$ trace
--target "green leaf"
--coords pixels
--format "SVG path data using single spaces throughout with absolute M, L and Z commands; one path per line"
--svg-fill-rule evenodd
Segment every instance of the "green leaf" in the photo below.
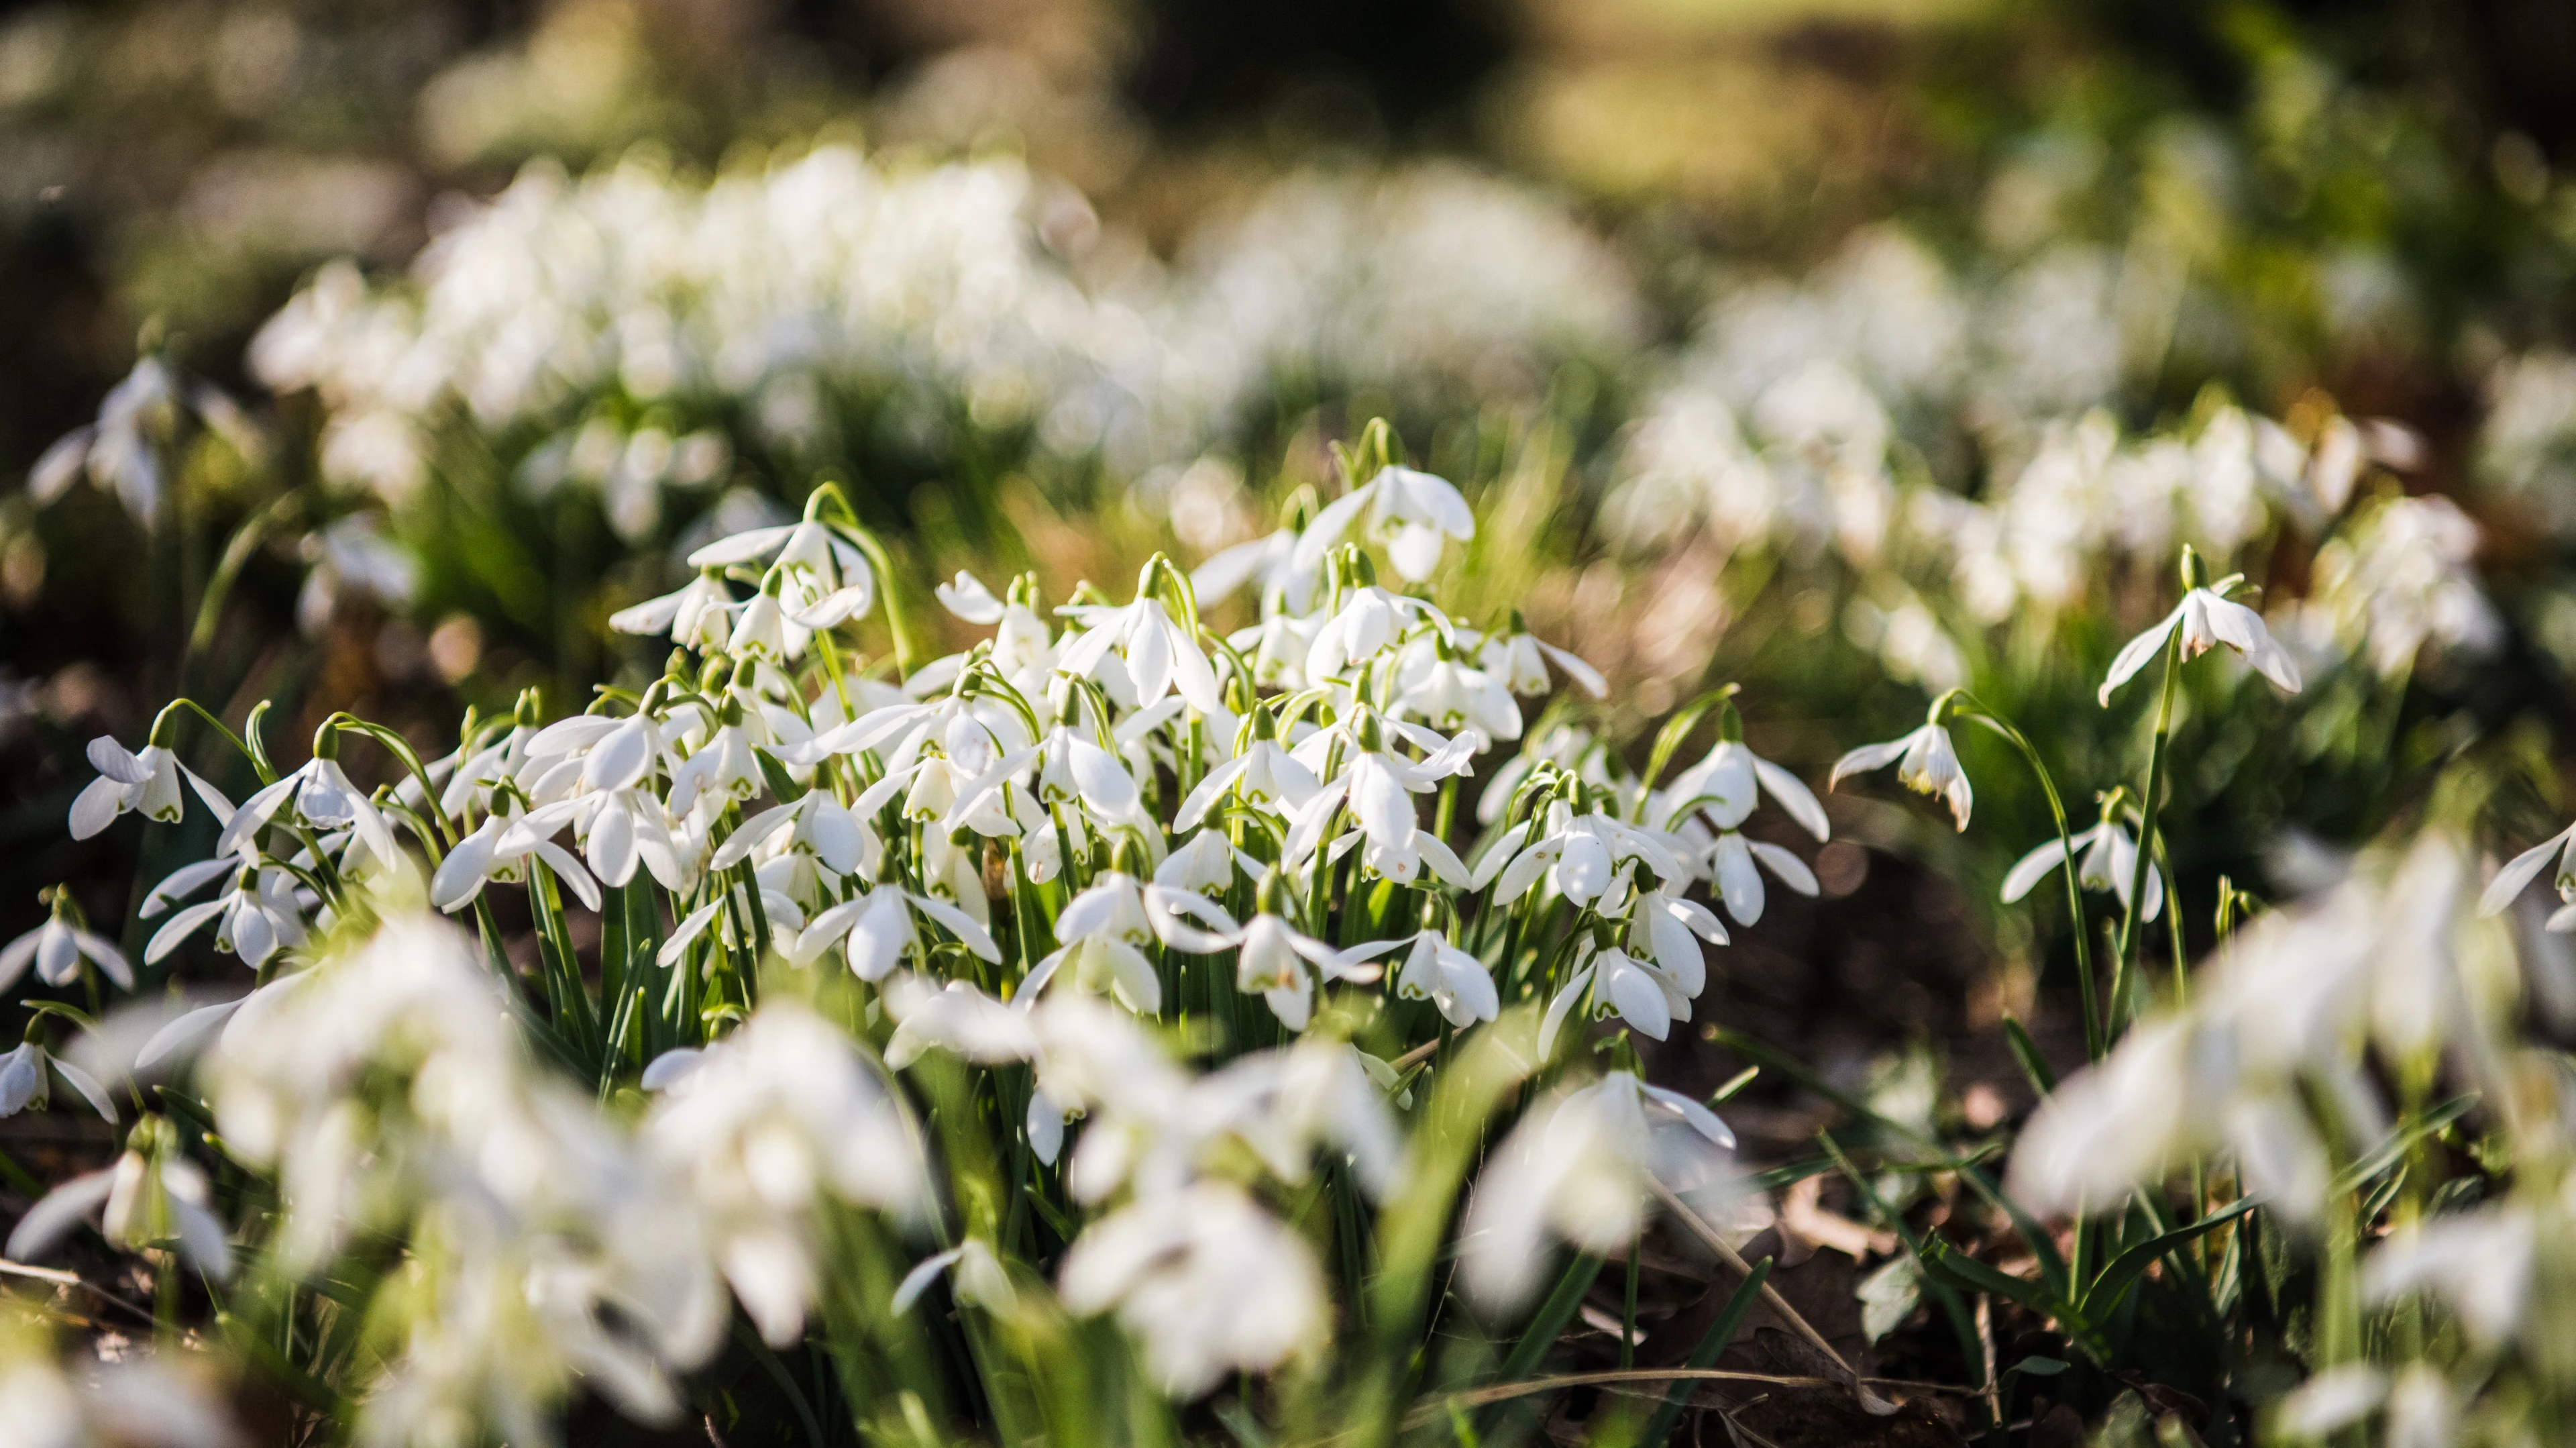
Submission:
M 759 768 L 772 793 L 781 804 L 794 804 L 809 792 L 808 787 L 799 784 L 790 776 L 782 762 L 765 749 L 755 748 L 753 752 Z
M 1757 1301 L 1775 1261 L 1767 1257 L 1755 1265 L 1752 1272 L 1734 1292 L 1686 1361 L 1687 1369 L 1702 1372 L 1712 1367 Z M 1664 1448 L 1698 1384 L 1689 1380 L 1674 1382 L 1638 1441 L 1638 1448 Z
M 2438 1104 L 2410 1123 L 2399 1128 L 2335 1178 L 2328 1195 L 2339 1196 L 2349 1193 L 2394 1166 L 2421 1141 L 2453 1124 L 2479 1103 L 2480 1093 L 2469 1092 Z
M 2005 1015 L 2003 1023 L 2008 1044 L 2025 1074 L 2043 1098 L 2053 1093 L 2057 1087 L 2057 1080 L 2032 1039 L 2019 1021 L 2010 1015 Z
M 1534 1371 L 1549 1349 L 1554 1346 L 1604 1266 L 1605 1259 L 1585 1253 L 1578 1253 L 1515 1343 L 1500 1371 L 1500 1381 L 1511 1382 L 1525 1378 Z
M 1936 1236 L 1926 1238 L 1921 1260 L 1929 1277 L 1959 1290 L 1982 1292 L 2012 1300 L 2046 1317 L 2056 1319 L 2072 1327 L 2077 1314 L 2040 1283 L 2012 1276 L 1951 1246 L 1947 1241 Z
M 2180 1246 L 2251 1211 L 2260 1201 L 2251 1196 L 2242 1198 L 2200 1220 L 2141 1242 L 2122 1252 L 2108 1264 L 2083 1293 L 2082 1303 L 2089 1312 L 2095 1304 L 2108 1300 L 2115 1301 L 2155 1261 Z

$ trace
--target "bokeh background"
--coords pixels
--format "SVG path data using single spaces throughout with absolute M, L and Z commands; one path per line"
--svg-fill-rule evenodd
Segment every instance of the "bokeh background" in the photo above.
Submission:
M 1929 692 L 1966 682 L 2051 742 L 2077 795 L 2117 780 L 2137 722 L 2090 700 L 2101 661 L 2166 599 L 2173 544 L 2189 540 L 2254 575 L 2315 678 L 2296 706 L 2186 701 L 2178 858 L 2190 888 L 2295 889 L 2302 864 L 2428 807 L 2460 761 L 2545 813 L 2576 670 L 2576 364 L 2565 350 L 2576 307 L 2576 10 L 2545 0 L 2312 4 L 2115 0 L 1349 0 L 1211 4 L 1158 0 L 318 0 L 18 6 L 0 21 L 0 856 L 0 935 L 39 919 L 38 886 L 71 879 L 93 918 L 118 919 L 159 861 L 196 857 L 132 823 L 76 847 L 61 832 L 91 734 L 139 739 L 159 699 L 185 689 L 234 722 L 263 697 L 282 753 L 339 706 L 395 721 L 441 751 L 459 705 L 499 708 L 533 684 L 559 709 L 656 660 L 603 627 L 610 610 L 673 585 L 691 543 L 793 508 L 819 476 L 842 478 L 911 568 L 1114 581 L 1157 547 L 1191 562 L 1268 530 L 1302 487 L 1329 488 L 1326 445 L 1387 414 L 1415 458 L 1466 486 L 1487 522 L 1446 602 L 1477 618 L 1513 605 L 1619 680 L 1596 731 L 1617 746 L 1708 683 L 1743 679 L 1756 743 L 1814 777 L 1842 748 L 1905 728 Z M 1740 951 L 1728 1009 L 1785 1037 L 1857 1011 L 1852 1060 L 1930 1025 L 1959 1042 L 2030 999 L 2052 956 L 2044 926 L 1996 910 L 1990 885 L 2046 818 L 2005 757 L 1971 745 L 1989 830 L 1964 842 L 1887 796 L 1839 800 L 1828 896 L 1870 892 L 1868 912 L 1788 905 Z M 65 455 L 56 442 L 93 423 L 128 452 Z

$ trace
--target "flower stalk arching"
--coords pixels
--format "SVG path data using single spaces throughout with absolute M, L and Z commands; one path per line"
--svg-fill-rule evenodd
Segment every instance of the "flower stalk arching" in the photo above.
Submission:
M 2073 939 L 2088 1058 L 2098 1061 L 2106 1049 L 2105 1035 L 2098 1025 L 2097 988 L 2081 879 L 2080 859 L 2060 792 L 2034 744 L 2014 723 L 1964 690 L 1951 690 L 1934 701 L 1931 713 L 1936 724 L 1952 712 L 1979 721 L 2013 745 L 2026 761 L 2042 789 L 2061 848 L 2060 874 L 2064 881 L 2073 925 Z
M 920 663 L 920 650 L 908 621 L 897 574 L 888 551 L 872 531 L 860 523 L 837 479 L 821 480 L 807 499 L 805 513 L 806 520 L 823 522 L 864 555 L 882 594 L 899 678 L 908 678 Z

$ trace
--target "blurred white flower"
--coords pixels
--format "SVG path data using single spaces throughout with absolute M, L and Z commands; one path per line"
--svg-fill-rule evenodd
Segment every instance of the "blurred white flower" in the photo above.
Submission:
M 1088 1227 L 1067 1252 L 1057 1280 L 1066 1307 L 1085 1316 L 1113 1310 L 1142 1345 L 1148 1369 L 1166 1393 L 1193 1398 L 1216 1386 L 1230 1371 L 1270 1371 L 1298 1351 L 1318 1345 L 1327 1325 L 1321 1274 L 1307 1243 L 1230 1185 L 1206 1180 L 1176 1191 L 1148 1194 Z
M 1606 1256 L 1627 1248 L 1644 1224 L 1648 1174 L 1678 1194 L 1734 1190 L 1729 1156 L 1734 1135 L 1714 1113 L 1679 1093 L 1648 1085 L 1629 1072 L 1617 1072 L 1532 1109 L 1497 1151 L 1474 1188 L 1463 1224 L 1461 1267 L 1465 1286 L 1480 1305 L 1507 1315 L 1537 1287 L 1551 1239 L 1562 1239 L 1580 1250 Z
M 729 1037 L 706 1050 L 693 1069 L 668 1087 L 643 1126 L 647 1148 L 686 1182 L 711 1232 L 716 1260 L 766 1340 L 779 1347 L 795 1342 L 819 1280 L 818 1194 L 908 1215 L 926 1206 L 926 1163 L 918 1136 L 895 1097 L 864 1066 L 843 1034 L 798 1005 L 772 1001 Z

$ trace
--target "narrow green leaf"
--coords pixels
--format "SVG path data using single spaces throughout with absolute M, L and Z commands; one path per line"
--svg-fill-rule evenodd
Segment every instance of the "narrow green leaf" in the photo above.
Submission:
M 2043 1098 L 2052 1094 L 2057 1089 L 2057 1079 L 2020 1021 L 2006 1014 L 2003 1023 L 2007 1041 L 2018 1063 L 2037 1091 Z
M 2245 1197 L 2195 1222 L 2143 1241 L 2119 1253 L 2088 1286 L 2081 1300 L 2088 1313 L 2100 1302 L 2117 1298 L 2155 1261 L 2178 1247 L 2245 1214 L 2260 1203 L 2253 1197 Z
M 2438 1104 L 2410 1123 L 2399 1128 L 2335 1178 L 2328 1194 L 2335 1197 L 2357 1190 L 2361 1185 L 2393 1167 L 2421 1141 L 2453 1124 L 2479 1103 L 2480 1094 L 2471 1091 Z
M 1691 1372 L 1711 1369 L 1759 1297 L 1761 1289 L 1775 1263 L 1772 1258 L 1764 1258 L 1736 1290 L 1684 1364 Z M 1697 1382 L 1686 1380 L 1672 1384 L 1638 1442 L 1638 1448 L 1664 1448 L 1697 1386 Z

